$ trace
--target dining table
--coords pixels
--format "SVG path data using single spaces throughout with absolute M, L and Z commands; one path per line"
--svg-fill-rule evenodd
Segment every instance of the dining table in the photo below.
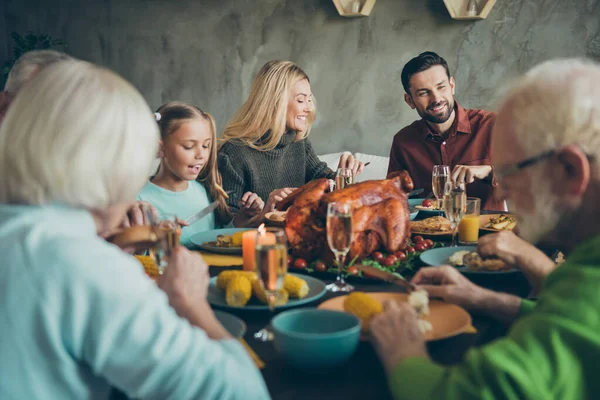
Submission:
M 264 364 L 261 372 L 272 398 L 289 400 L 324 399 L 392 399 L 384 369 L 370 341 L 361 341 L 352 357 L 342 365 L 328 371 L 314 371 L 296 368 L 288 364 L 278 351 L 274 342 L 262 342 L 254 338 L 254 333 L 268 325 L 273 317 L 281 311 L 233 309 L 229 308 L 223 310 L 240 318 L 246 325 L 245 341 Z M 430 357 L 439 364 L 449 366 L 460 363 L 469 349 L 481 346 L 506 335 L 509 327 L 488 316 L 471 314 L 474 330 L 444 339 L 428 342 L 427 347 Z M 468 278 L 479 285 L 492 290 L 509 293 L 525 298 L 529 296 L 531 288 L 521 271 L 504 274 L 469 274 Z M 356 291 L 367 292 L 404 292 L 404 287 L 377 280 L 349 277 L 349 281 L 354 285 Z M 302 304 L 302 308 L 316 308 L 323 302 L 346 293 L 335 293 L 327 292 L 324 296 L 310 303 Z M 241 266 L 210 266 L 209 271 L 211 278 L 228 269 L 241 269 Z M 326 283 L 334 282 L 335 274 L 316 275 Z M 123 399 L 122 395 L 115 391 L 111 399 Z M 411 271 L 403 271 L 403 277 L 411 279 Z M 295 269 L 294 273 L 301 273 Z
M 301 370 L 287 364 L 276 348 L 274 342 L 262 342 L 254 339 L 253 334 L 268 324 L 279 311 L 233 311 L 227 308 L 227 312 L 233 313 L 245 322 L 247 329 L 244 339 L 266 365 L 261 371 L 269 391 L 273 399 L 299 400 L 312 399 L 392 399 L 388 388 L 386 375 L 370 341 L 361 341 L 351 359 L 341 366 L 329 371 L 319 371 Z M 487 316 L 471 314 L 475 333 L 465 333 L 445 339 L 429 342 L 427 346 L 431 359 L 443 365 L 452 365 L 460 362 L 469 349 L 486 344 L 506 334 L 508 327 Z M 503 275 L 490 275 L 472 278 L 474 282 L 490 289 L 514 294 L 526 298 L 530 291 L 530 285 L 520 272 Z M 368 292 L 403 292 L 402 287 L 387 283 L 364 283 L 359 280 L 351 281 L 357 291 Z M 322 298 L 301 307 L 316 307 L 321 303 L 333 297 L 345 294 L 327 292 Z M 224 269 L 218 267 L 210 267 L 210 276 L 215 276 Z M 328 284 L 334 280 L 323 280 Z

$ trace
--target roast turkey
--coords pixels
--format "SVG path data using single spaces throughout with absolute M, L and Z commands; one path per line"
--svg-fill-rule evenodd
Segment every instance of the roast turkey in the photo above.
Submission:
M 327 205 L 331 202 L 349 202 L 352 210 L 352 242 L 347 259 L 363 259 L 374 251 L 381 250 L 391 253 L 396 251 L 408 243 L 410 235 L 410 215 L 408 203 L 408 194 L 415 186 L 406 170 L 391 174 L 388 179 L 367 181 L 355 184 L 343 189 L 330 192 L 330 181 L 324 178 L 312 181 L 299 188 L 277 205 L 277 209 L 281 211 L 287 210 L 286 223 L 286 231 L 292 255 L 310 260 L 321 259 L 330 261 L 334 258 L 327 244 L 326 225 Z

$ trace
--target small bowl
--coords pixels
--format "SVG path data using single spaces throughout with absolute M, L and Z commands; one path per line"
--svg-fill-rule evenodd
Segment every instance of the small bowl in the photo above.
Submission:
M 298 368 L 314 371 L 326 370 L 346 362 L 353 354 L 359 342 L 361 327 L 361 321 L 355 316 L 344 312 L 316 309 L 296 309 L 279 314 L 271 322 L 275 336 L 275 345 L 277 349 L 290 364 Z

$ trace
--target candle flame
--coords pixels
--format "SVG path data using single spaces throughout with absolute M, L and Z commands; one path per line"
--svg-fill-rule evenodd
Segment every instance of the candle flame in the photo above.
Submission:
M 265 235 L 266 233 L 265 225 L 264 223 L 262 224 L 258 227 L 258 233 L 261 235 Z

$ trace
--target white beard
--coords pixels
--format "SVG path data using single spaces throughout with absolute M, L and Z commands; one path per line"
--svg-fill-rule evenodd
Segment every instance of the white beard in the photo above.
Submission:
M 559 223 L 561 218 L 561 212 L 557 203 L 557 198 L 551 193 L 551 180 L 543 176 L 543 170 L 541 169 L 533 173 L 532 180 L 531 190 L 535 197 L 535 206 L 531 212 L 527 212 L 515 210 L 518 217 L 518 224 L 519 236 L 525 240 L 533 244 L 537 243 L 555 230 Z

